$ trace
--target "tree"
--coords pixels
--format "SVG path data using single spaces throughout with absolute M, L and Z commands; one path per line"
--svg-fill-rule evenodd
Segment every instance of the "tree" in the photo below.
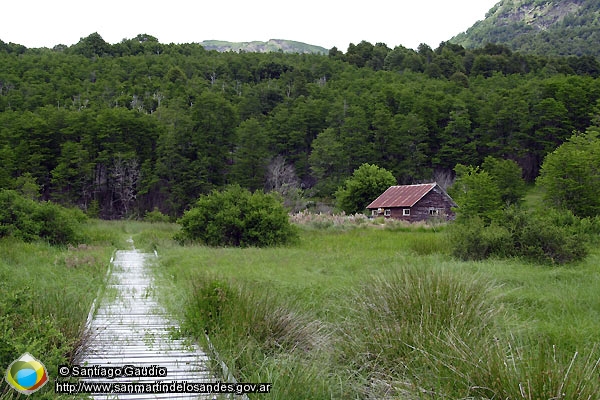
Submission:
M 317 136 L 317 137 L 312 143 L 312 151 L 309 157 L 309 162 L 313 175 L 317 180 L 316 186 L 321 194 L 327 196 L 333 194 L 342 181 L 343 175 L 347 175 L 346 170 L 350 161 L 343 143 L 340 139 L 339 129 L 327 128 Z
M 90 162 L 88 153 L 81 144 L 68 141 L 61 146 L 61 155 L 57 159 L 58 163 L 56 167 L 51 171 L 53 191 L 52 196 L 54 199 L 64 203 L 76 203 L 81 202 L 85 209 L 92 196 L 92 184 L 94 164 Z
M 382 70 L 384 67 L 385 60 L 390 50 L 385 43 L 377 43 L 373 49 L 371 59 L 366 62 L 366 66 L 371 67 L 374 71 Z
M 568 111 L 562 102 L 558 101 L 553 98 L 546 98 L 535 104 L 532 111 L 536 122 L 534 126 L 537 146 L 540 147 L 544 154 L 550 152 L 570 136 L 573 129 L 568 116 Z
M 236 112 L 232 104 L 223 97 L 209 92 L 203 92 L 196 101 L 191 110 L 193 123 L 192 131 L 193 139 L 198 146 L 196 155 L 200 164 L 206 173 L 206 179 L 212 188 L 222 186 L 226 181 L 227 174 L 231 164 L 231 156 L 233 152 L 234 131 L 237 124 Z
M 139 169 L 136 197 L 126 208 L 142 212 L 156 207 L 172 216 L 180 215 L 201 195 L 235 182 L 251 190 L 264 189 L 268 161 L 280 154 L 295 171 L 300 182 L 321 197 L 330 196 L 363 163 L 375 164 L 390 171 L 399 183 L 415 183 L 431 178 L 433 172 L 451 171 L 457 163 L 479 166 L 487 155 L 517 161 L 527 182 L 535 180 L 545 155 L 563 142 L 575 130 L 584 131 L 591 123 L 600 92 L 597 74 L 599 64 L 590 58 L 552 59 L 515 54 L 495 45 L 476 51 L 444 42 L 435 51 L 423 44 L 417 51 L 399 46 L 391 50 L 384 44 L 363 42 L 350 46 L 347 57 L 334 47 L 328 57 L 307 54 L 207 52 L 199 44 L 163 45 L 146 33 L 111 46 L 95 32 L 72 46 L 58 46 L 53 49 L 29 49 L 15 44 L 0 44 L 0 187 L 15 188 L 15 179 L 30 173 L 40 187 L 40 198 L 101 210 L 102 217 L 119 217 L 126 205 L 114 178 L 116 155 L 121 154 L 137 158 Z M 442 79 L 428 79 L 428 73 Z
M 232 180 L 242 186 L 251 190 L 256 190 L 264 187 L 268 161 L 269 159 L 268 146 L 267 142 L 268 138 L 264 128 L 256 118 L 251 118 L 242 122 L 238 127 L 236 131 L 237 136 L 236 141 L 237 145 L 234 156 L 234 163 L 232 167 Z
M 287 212 L 283 206 L 279 197 L 275 193 L 266 194 L 260 191 L 252 193 L 238 185 L 232 185 L 221 191 L 214 190 L 211 194 L 201 196 L 193 208 L 184 213 L 183 217 L 178 221 L 182 226 L 181 232 L 176 238 L 181 241 L 189 240 L 202 242 L 210 246 L 238 246 L 242 247 L 253 246 L 265 247 L 285 244 L 295 239 L 297 235 L 295 228 L 290 222 Z
M 387 189 L 397 183 L 391 172 L 378 166 L 365 163 L 355 170 L 352 176 L 346 180 L 343 186 L 339 187 L 335 194 L 338 207 L 347 213 L 356 213 L 364 211 L 367 205 Z
M 468 109 L 462 105 L 454 110 L 450 111 L 448 124 L 440 134 L 441 144 L 439 149 L 434 156 L 434 161 L 441 167 L 450 170 L 458 163 L 471 164 L 475 162 L 477 156 L 476 145 L 473 136 L 471 125 L 472 125 Z
M 278 156 L 272 159 L 267 168 L 266 181 L 266 191 L 275 191 L 281 193 L 285 192 L 286 188 L 297 188 L 299 184 L 293 165 L 287 163 L 284 157 Z
M 136 157 L 128 157 L 126 158 L 119 154 L 115 156 L 111 168 L 112 188 L 114 192 L 115 201 L 120 205 L 122 216 L 127 216 L 130 210 L 131 205 L 136 198 L 136 192 L 139 176 L 139 163 Z
M 86 37 L 81 39 L 77 44 L 73 46 L 73 50 L 76 54 L 80 54 L 88 58 L 95 56 L 102 56 L 110 52 L 111 45 L 105 41 L 97 32 L 95 32 Z
M 344 57 L 344 53 L 341 51 L 335 46 L 329 50 L 328 56 L 333 59 L 338 59 L 342 60 Z
M 414 50 L 408 49 L 402 46 L 397 46 L 392 50 L 388 52 L 384 61 L 384 68 L 387 70 L 397 71 L 401 71 L 405 67 L 404 63 L 406 56 L 407 58 L 410 54 L 414 54 Z
M 38 200 L 40 196 L 40 187 L 37 183 L 36 179 L 28 172 L 18 177 L 15 181 L 15 186 L 17 190 L 21 195 L 27 199 L 34 200 Z
M 267 168 L 265 189 L 269 192 L 275 192 L 283 198 L 286 207 L 294 211 L 301 211 L 297 208 L 302 208 L 299 203 L 301 196 L 300 183 L 293 165 L 287 163 L 284 157 L 280 156 L 277 156 L 272 159 Z
M 467 166 L 459 164 L 455 167 L 456 177 L 455 182 L 448 192 L 458 205 L 457 216 L 458 222 L 475 218 L 481 218 L 485 224 L 490 224 L 493 220 L 497 218 L 502 208 L 501 194 L 496 183 L 491 175 L 487 171 L 481 170 L 479 167 Z
M 390 151 L 398 157 L 397 167 L 394 171 L 398 176 L 399 181 L 403 183 L 408 183 L 431 176 L 431 172 L 427 167 L 428 156 L 429 152 L 427 140 L 428 136 L 428 130 L 424 120 L 418 115 L 414 113 L 410 113 L 407 115 L 396 114 L 394 122 L 396 131 L 391 137 Z
M 355 65 L 359 67 L 364 67 L 367 63 L 371 59 L 373 55 L 374 47 L 371 43 L 363 40 L 357 45 L 350 43 L 346 53 L 346 61 L 351 64 Z
M 346 108 L 344 104 L 344 112 L 343 121 L 340 130 L 340 139 L 346 148 L 351 150 L 346 151 L 351 152 L 350 163 L 350 168 L 356 168 L 362 164 L 374 159 L 375 155 L 373 148 L 370 142 L 369 120 L 366 111 L 366 107 L 356 105 L 352 105 Z
M 522 178 L 522 171 L 518 164 L 512 160 L 503 160 L 488 156 L 480 167 L 491 176 L 500 191 L 500 195 L 503 203 L 508 204 L 518 204 L 524 197 L 526 190 L 525 182 Z
M 547 155 L 542 165 L 540 175 L 537 180 L 537 184 L 543 188 L 545 193 L 545 199 L 556 207 L 569 210 L 579 217 L 591 217 L 600 214 L 600 129 L 591 129 L 585 134 L 576 134 L 554 151 Z

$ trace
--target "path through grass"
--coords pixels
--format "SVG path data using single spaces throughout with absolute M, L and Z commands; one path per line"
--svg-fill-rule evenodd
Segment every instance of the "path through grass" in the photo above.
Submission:
M 202 343 L 206 332 L 239 381 L 274 383 L 271 399 L 382 399 L 485 398 L 527 399 L 542 398 L 573 399 L 600 397 L 599 353 L 600 311 L 600 253 L 596 250 L 580 264 L 556 267 L 532 265 L 515 260 L 488 260 L 484 262 L 457 262 L 449 256 L 444 231 L 367 228 L 303 230 L 299 243 L 289 247 L 232 249 L 197 246 L 180 247 L 170 238 L 179 228 L 175 225 L 126 222 L 93 222 L 88 226 L 89 244 L 73 248 L 54 248 L 42 243 L 26 244 L 8 239 L 0 240 L 0 333 L 2 362 L 8 366 L 15 354 L 28 351 L 42 359 L 50 370 L 67 361 L 77 347 L 89 307 L 101 285 L 112 249 L 127 247 L 125 239 L 131 235 L 143 251 L 157 250 L 161 259 L 154 269 L 168 288 L 159 296 L 180 318 L 185 329 Z M 46 389 L 35 398 L 57 398 L 51 389 Z M 15 397 L 3 385 L 1 399 Z

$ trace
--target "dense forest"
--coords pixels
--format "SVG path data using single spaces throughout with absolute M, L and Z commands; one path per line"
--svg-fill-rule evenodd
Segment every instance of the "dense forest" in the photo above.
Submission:
M 436 50 L 422 44 L 417 50 L 363 42 L 350 45 L 345 53 L 333 47 L 328 55 L 207 51 L 198 44 L 164 44 L 146 34 L 111 45 L 95 32 L 73 46 L 33 49 L 0 41 L 0 188 L 14 188 L 39 198 L 77 206 L 91 214 L 107 218 L 134 217 L 154 208 L 173 216 L 180 215 L 200 194 L 235 183 L 252 190 L 292 190 L 307 198 L 327 198 L 362 163 L 376 164 L 391 171 L 400 183 L 416 183 L 451 174 L 456 164 L 479 165 L 487 155 L 516 160 L 528 181 L 535 179 L 544 156 L 577 131 L 585 131 L 599 114 L 600 65 L 594 57 L 548 57 L 519 54 L 494 43 L 472 51 L 444 41 Z

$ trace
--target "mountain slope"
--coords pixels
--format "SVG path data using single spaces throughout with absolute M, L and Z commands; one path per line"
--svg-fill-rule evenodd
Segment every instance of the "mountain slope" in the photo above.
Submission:
M 215 40 L 207 40 L 200 43 L 206 50 L 216 50 L 221 52 L 232 51 L 260 52 L 261 53 L 282 51 L 285 53 L 308 53 L 327 54 L 328 50 L 322 47 L 295 41 L 278 39 L 271 39 L 266 42 L 259 41 L 245 42 L 231 42 Z
M 600 2 L 596 0 L 502 0 L 488 12 L 485 19 L 476 23 L 465 32 L 454 37 L 449 41 L 468 48 L 481 47 L 488 43 L 503 44 L 514 50 L 531 53 L 549 55 L 583 55 L 600 56 Z

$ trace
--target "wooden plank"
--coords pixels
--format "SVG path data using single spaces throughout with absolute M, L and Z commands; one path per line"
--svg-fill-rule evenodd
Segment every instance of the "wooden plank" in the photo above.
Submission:
M 113 270 L 109 277 L 110 296 L 105 299 L 97 299 L 99 305 L 87 329 L 89 338 L 78 361 L 78 365 L 93 366 L 108 366 L 121 367 L 125 365 L 140 367 L 158 366 L 167 368 L 167 377 L 120 377 L 109 380 L 105 378 L 95 377 L 84 378 L 85 383 L 145 383 L 183 381 L 190 383 L 212 383 L 216 380 L 209 370 L 209 357 L 196 345 L 184 340 L 172 338 L 173 334 L 179 332 L 179 327 L 154 298 L 155 286 L 151 273 L 146 269 L 145 262 L 151 255 L 141 253 L 136 250 L 116 252 L 113 262 Z M 170 393 L 154 394 L 144 393 L 142 394 L 92 394 L 93 399 L 217 399 L 215 394 Z

